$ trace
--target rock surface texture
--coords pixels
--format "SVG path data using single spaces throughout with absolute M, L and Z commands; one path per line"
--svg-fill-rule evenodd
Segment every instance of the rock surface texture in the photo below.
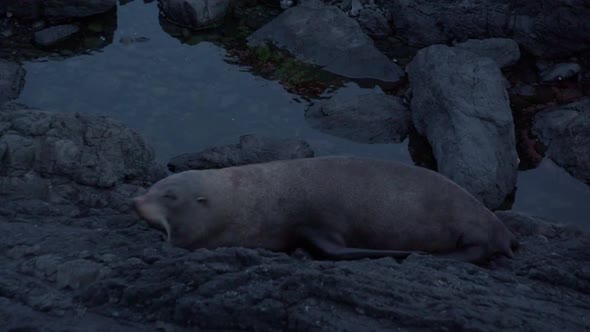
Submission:
M 128 208 L 128 202 L 121 197 L 139 189 L 164 174 L 162 169 L 155 164 L 152 151 L 138 134 L 119 123 L 106 117 L 95 117 L 77 114 L 50 112 L 28 109 L 23 106 L 13 104 L 11 108 L 0 109 L 0 195 L 2 202 L 0 213 L 8 214 L 28 210 L 35 210 L 42 214 L 50 215 L 68 210 L 70 216 L 88 212 L 88 209 L 107 208 L 123 211 Z M 22 203 L 28 200 L 30 204 Z
M 573 176 L 590 185 L 590 96 L 579 101 L 569 104 L 542 111 L 536 115 L 534 119 L 533 132 L 547 148 L 546 154 L 557 164 L 561 166 Z
M 464 41 L 472 38 L 476 39 L 484 36 L 513 38 L 522 47 L 538 57 L 566 57 L 582 51 L 590 50 L 590 8 L 586 0 L 555 1 L 549 0 L 515 2 L 510 0 L 404 0 L 402 1 L 387 1 L 384 5 L 389 14 L 389 19 L 400 37 L 414 46 L 422 47 L 434 44 L 443 44 L 454 41 Z
M 312 127 L 329 134 L 361 143 L 399 143 L 407 137 L 411 123 L 409 108 L 398 97 L 382 94 L 364 94 L 351 96 L 346 95 L 342 96 L 338 95 L 313 105 L 305 110 L 305 118 Z
M 413 123 L 418 132 L 427 138 L 432 148 L 439 172 L 453 180 L 481 200 L 488 208 L 497 209 L 515 188 L 517 171 L 517 156 L 515 144 L 514 125 L 502 74 L 497 64 L 491 59 L 477 56 L 471 52 L 442 45 L 435 45 L 421 50 L 407 67 L 412 93 L 411 108 Z
M 221 168 L 256 163 L 260 163 L 279 160 L 314 157 L 314 153 L 308 143 L 302 140 L 294 139 L 282 139 L 267 137 L 261 137 L 254 135 L 244 135 L 240 137 L 238 144 L 229 145 L 209 148 L 197 153 L 187 153 L 171 158 L 167 165 L 169 170 L 173 172 L 179 172 L 193 169 L 197 170 L 202 169 Z
M 322 6 L 311 3 L 296 6 L 286 10 L 273 20 L 253 33 L 248 39 L 250 45 L 255 46 L 270 43 L 289 52 L 299 60 L 317 65 L 330 72 L 350 78 L 365 78 L 376 79 L 388 82 L 398 82 L 404 75 L 403 70 L 375 47 L 372 40 L 363 31 L 359 24 L 336 7 L 332 6 Z

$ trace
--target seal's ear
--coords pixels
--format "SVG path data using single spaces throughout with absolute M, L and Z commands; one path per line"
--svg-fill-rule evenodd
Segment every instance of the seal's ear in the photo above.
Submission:
M 197 198 L 197 202 L 202 203 L 200 204 L 205 204 L 207 203 L 207 199 L 204 197 L 200 196 L 198 197 Z

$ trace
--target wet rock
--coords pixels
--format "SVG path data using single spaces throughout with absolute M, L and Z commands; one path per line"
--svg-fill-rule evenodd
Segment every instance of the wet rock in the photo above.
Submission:
M 502 74 L 497 64 L 491 59 L 477 56 L 471 52 L 440 45 L 436 45 L 420 50 L 408 67 L 408 73 L 413 96 L 411 102 L 412 119 L 418 133 L 426 137 L 432 148 L 439 172 L 453 180 L 481 200 L 488 208 L 496 209 L 515 188 L 517 171 L 517 156 L 515 144 L 514 125 Z
M 389 25 L 385 16 L 385 14 L 382 10 L 375 8 L 367 8 L 360 10 L 357 20 L 363 29 L 367 34 L 373 38 L 384 38 L 391 35 L 393 31 Z
M 91 1 L 83 0 L 29 0 L 25 1 L 4 1 L 0 2 L 0 15 L 5 15 L 9 13 L 15 17 L 20 19 L 31 20 L 38 20 L 44 18 L 54 21 L 58 21 L 73 18 L 80 18 L 94 15 L 104 13 L 116 7 L 116 0 L 95 0 Z
M 501 68 L 515 64 L 520 59 L 520 52 L 518 44 L 514 40 L 505 38 L 491 38 L 487 39 L 470 39 L 462 43 L 457 43 L 454 47 L 472 52 L 482 57 L 488 57 L 495 61 Z
M 537 56 L 546 58 L 565 57 L 590 49 L 590 8 L 585 0 L 559 1 L 548 0 L 515 2 L 507 0 L 462 1 L 456 0 L 411 0 L 407 1 L 387 1 L 384 5 L 389 14 L 389 19 L 394 25 L 397 35 L 413 46 L 419 47 L 485 37 L 512 38 L 524 49 Z
M 24 80 L 26 73 L 22 66 L 16 63 L 0 59 L 0 104 L 18 97 L 24 85 Z
M 581 66 L 576 63 L 559 63 L 549 67 L 542 71 L 540 74 L 542 81 L 553 81 L 566 79 L 574 76 L 578 74 L 581 70 Z
M 65 40 L 71 37 L 79 31 L 78 27 L 74 25 L 57 25 L 59 26 L 54 26 L 35 32 L 34 37 L 34 43 L 41 46 L 50 46 Z
M 52 213 L 51 205 L 46 205 L 40 202 L 45 202 L 67 206 L 62 212 L 75 213 L 77 207 L 106 207 L 113 203 L 115 207 L 123 208 L 126 206 L 118 201 L 129 190 L 122 185 L 126 184 L 137 187 L 150 183 L 163 175 L 161 167 L 155 163 L 153 151 L 138 134 L 118 122 L 108 118 L 66 113 L 46 112 L 15 105 L 0 110 L 0 192 L 6 205 L 11 201 L 17 204 L 26 198 L 29 202 L 24 210 Z
M 547 148 L 546 155 L 563 168 L 573 176 L 590 185 L 590 98 L 588 97 L 576 102 L 561 106 L 554 107 L 537 113 L 534 118 L 533 132 Z
M 257 46 L 269 43 L 288 51 L 300 60 L 320 66 L 327 71 L 350 78 L 365 78 L 376 79 L 388 82 L 398 82 L 404 75 L 404 71 L 390 59 L 375 48 L 372 40 L 364 33 L 358 23 L 334 6 L 322 6 L 311 3 L 306 3 L 290 8 L 247 38 L 250 46 Z
M 355 96 L 343 95 L 337 95 L 325 101 L 320 102 L 306 109 L 305 118 L 312 127 L 329 134 L 361 143 L 399 143 L 407 137 L 411 125 L 410 110 L 402 103 L 401 98 L 382 94 L 364 94 Z
M 270 162 L 270 161 L 313 157 L 314 153 L 308 143 L 302 140 L 294 139 L 280 139 L 268 137 L 261 137 L 254 135 L 242 135 L 238 144 L 209 148 L 197 153 L 186 153 L 172 158 L 168 163 L 169 170 L 173 172 L 179 172 L 192 169 L 204 169 L 221 168 L 256 163 Z
M 158 0 L 159 7 L 165 15 L 166 19 L 173 23 L 195 29 L 200 29 L 217 26 L 223 22 L 223 20 L 232 8 L 232 0 Z

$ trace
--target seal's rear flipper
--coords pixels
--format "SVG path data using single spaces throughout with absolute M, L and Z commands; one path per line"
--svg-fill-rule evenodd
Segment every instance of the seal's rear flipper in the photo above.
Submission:
M 397 259 L 402 259 L 406 258 L 411 254 L 427 254 L 422 252 L 412 251 L 378 250 L 355 248 L 351 248 L 343 246 L 340 241 L 326 232 L 321 231 L 306 227 L 298 229 L 298 237 L 306 249 L 313 255 L 319 258 L 335 260 L 352 260 L 366 258 L 378 258 L 391 257 Z

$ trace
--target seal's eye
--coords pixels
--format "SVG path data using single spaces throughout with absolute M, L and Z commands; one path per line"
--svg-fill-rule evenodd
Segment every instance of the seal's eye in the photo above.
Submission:
M 163 197 L 169 200 L 173 201 L 177 200 L 177 196 L 171 191 L 169 190 L 164 193 Z

